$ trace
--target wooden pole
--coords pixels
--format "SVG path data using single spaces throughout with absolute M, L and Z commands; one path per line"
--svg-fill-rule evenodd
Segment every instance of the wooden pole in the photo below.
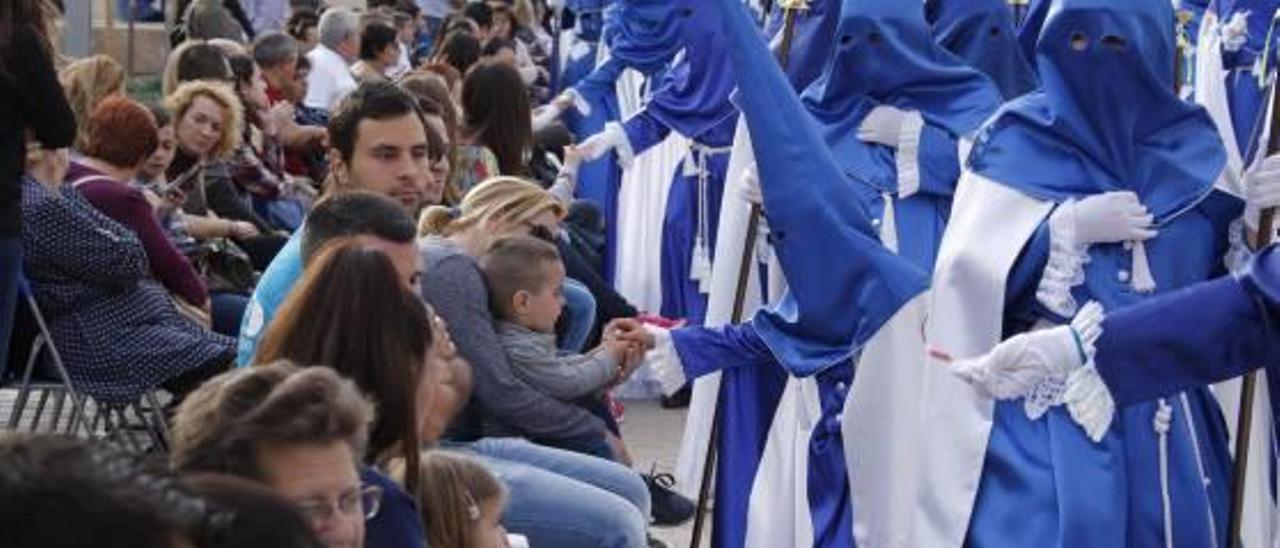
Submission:
M 1230 509 L 1228 529 L 1230 546 L 1238 548 L 1242 545 L 1240 535 L 1242 527 L 1246 479 L 1248 466 L 1249 444 L 1252 435 L 1253 413 L 1257 380 L 1257 370 L 1246 373 L 1242 382 L 1240 402 L 1238 410 Z M 1268 140 L 1267 155 L 1280 154 L 1280 93 L 1277 93 L 1275 75 L 1272 81 L 1271 117 L 1269 123 L 1270 132 Z M 1271 243 L 1275 232 L 1274 228 L 1275 208 L 1268 208 L 1260 213 L 1258 230 L 1254 239 L 1255 249 L 1261 249 Z
M 706 454 L 703 465 L 692 533 L 690 548 L 698 548 L 706 522 L 706 512 L 710 498 L 723 416 L 723 398 L 724 392 L 722 383 L 718 392 Z M 752 265 L 762 209 L 760 204 L 752 204 L 748 222 L 738 274 L 733 308 L 731 318 L 731 323 L 740 323 L 743 319 L 746 294 L 751 275 Z M 784 24 L 778 53 L 779 61 L 784 70 L 788 64 L 794 31 L 795 18 L 798 10 L 784 2 L 780 4 L 784 12 Z

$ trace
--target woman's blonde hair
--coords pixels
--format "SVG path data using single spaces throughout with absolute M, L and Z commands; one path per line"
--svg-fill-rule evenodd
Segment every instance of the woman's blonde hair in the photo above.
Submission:
M 421 480 L 416 494 L 428 538 L 428 545 L 455 548 L 470 548 L 476 545 L 475 524 L 481 517 L 481 504 L 496 499 L 500 500 L 506 496 L 505 488 L 484 466 L 466 456 L 437 449 L 422 452 L 419 465 Z M 404 477 L 404 460 L 395 460 L 390 465 L 390 474 L 398 480 Z
M 203 80 L 195 80 L 180 84 L 175 91 L 165 99 L 165 107 L 171 113 L 175 129 L 180 125 L 184 116 L 198 97 L 206 97 L 219 105 L 224 113 L 221 135 L 215 147 L 209 152 L 208 159 L 223 158 L 240 146 L 241 128 L 243 121 L 243 107 L 229 84 Z
M 419 219 L 419 236 L 450 236 L 468 228 L 484 223 L 498 223 L 506 225 L 513 225 L 529 221 L 545 212 L 552 212 L 558 219 L 565 215 L 564 205 L 548 192 L 535 184 L 520 178 L 502 176 L 486 180 L 469 190 L 456 209 L 442 206 L 432 206 L 423 211 Z
M 521 26 L 527 28 L 533 28 L 537 23 L 537 14 L 534 6 L 531 0 L 514 0 L 512 10 L 513 19 Z
M 88 120 L 96 106 L 106 97 L 122 93 L 125 87 L 125 70 L 120 64 L 108 56 L 99 54 L 72 62 L 60 71 L 59 80 L 73 112 L 77 125 L 77 133 L 74 144 L 74 149 L 83 150 L 88 142 Z

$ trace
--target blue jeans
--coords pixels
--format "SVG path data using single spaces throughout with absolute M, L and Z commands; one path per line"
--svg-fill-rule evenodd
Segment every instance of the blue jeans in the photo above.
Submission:
M 212 330 L 217 333 L 232 337 L 238 337 L 242 319 L 250 299 L 243 295 L 235 293 L 214 293 L 210 295 L 211 302 Z
M 564 312 L 567 317 L 566 328 L 559 342 L 559 349 L 572 353 L 582 353 L 595 324 L 596 312 L 596 302 L 594 297 L 585 285 L 571 278 L 565 278 L 563 290 L 565 302 Z
M 503 523 L 512 532 L 527 536 L 531 546 L 552 546 L 562 548 L 641 548 L 647 546 L 646 528 L 650 514 L 650 498 L 647 486 L 638 474 L 624 466 L 603 459 L 536 445 L 521 438 L 486 438 L 469 443 L 441 444 L 445 448 L 467 453 L 476 458 L 507 486 L 509 497 Z

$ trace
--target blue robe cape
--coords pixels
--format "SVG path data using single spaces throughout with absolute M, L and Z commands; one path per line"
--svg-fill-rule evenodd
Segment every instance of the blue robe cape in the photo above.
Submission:
M 1110 191 L 1133 190 L 1155 217 L 1161 233 L 1145 246 L 1158 294 L 1219 276 L 1227 242 L 1227 227 L 1242 211 L 1239 202 L 1211 189 L 1226 160 L 1213 123 L 1202 109 L 1182 102 L 1172 92 L 1172 10 L 1165 1 L 1054 0 L 1047 9 L 1036 52 L 1042 89 L 1007 104 L 981 133 L 970 158 L 970 168 L 980 175 L 1040 200 L 1057 202 Z M 1156 546 L 1164 543 L 1157 437 L 1151 426 L 1157 403 L 1134 404 L 1122 410 L 1116 428 L 1098 444 L 1091 443 L 1062 410 L 1051 410 L 1042 420 L 1028 421 L 1020 402 L 998 403 L 967 542 L 973 546 Z M 1168 434 L 1169 486 L 1175 546 L 1225 545 L 1228 457 L 1222 419 L 1211 396 L 1203 388 L 1170 400 L 1174 417 Z M 1047 226 L 1042 224 L 1008 274 L 1004 336 L 1027 330 L 1036 320 L 1063 321 L 1038 305 L 1034 296 L 1049 249 Z M 1091 246 L 1083 284 L 1072 289 L 1077 302 L 1098 300 L 1109 310 L 1118 310 L 1150 297 L 1133 291 L 1128 280 L 1132 252 L 1117 244 Z M 1079 52 L 1069 46 L 1075 32 L 1088 36 L 1088 46 Z M 1125 45 L 1102 43 L 1102 36 L 1118 36 Z
M 845 0 L 842 6 L 835 47 L 822 75 L 803 92 L 804 105 L 822 127 L 826 144 L 834 152 L 845 174 L 858 184 L 863 205 L 877 219 L 884 217 L 885 194 L 897 195 L 898 179 L 894 148 L 859 140 L 856 133 L 865 116 L 879 104 L 920 112 L 926 123 L 921 135 L 919 153 L 920 193 L 894 202 L 900 252 L 925 271 L 931 270 L 949 213 L 954 187 L 961 171 L 956 141 L 977 129 L 999 106 L 1002 99 L 992 80 L 933 42 L 921 10 L 903 9 L 900 2 L 883 0 Z
M 1006 0 L 930 0 L 926 5 L 926 18 L 932 27 L 932 33 L 937 43 L 985 74 L 993 80 L 1006 100 L 1011 99 L 1031 91 L 1038 85 L 1033 68 L 1019 47 L 1013 23 L 1013 15 Z
M 817 131 L 742 5 L 734 0 L 718 0 L 714 4 L 724 16 L 727 46 L 740 89 L 738 100 L 755 149 L 766 218 L 775 250 L 790 287 L 778 304 L 756 313 L 748 324 L 717 329 L 691 328 L 675 331 L 672 339 L 690 377 L 725 368 L 725 373 L 774 370 L 774 362 L 794 376 L 817 376 L 823 417 L 810 442 L 810 508 L 818 546 L 852 546 L 851 507 L 838 417 L 851 376 L 851 359 L 896 311 L 927 287 L 926 273 L 881 246 L 870 218 Z M 770 420 L 749 424 L 727 420 L 738 415 L 758 415 L 763 402 L 732 398 L 762 384 L 748 384 L 720 400 L 724 410 L 713 545 L 741 547 L 746 529 L 746 506 Z
M 1212 7 L 1220 22 L 1225 23 L 1237 12 L 1248 12 L 1248 33 L 1245 45 L 1235 52 L 1222 52 L 1224 68 L 1228 71 L 1226 78 L 1227 96 L 1232 123 L 1241 156 L 1247 165 L 1256 157 L 1258 141 L 1269 122 L 1266 118 L 1266 89 L 1259 86 L 1253 71 L 1254 66 L 1267 48 L 1266 42 L 1272 14 L 1280 7 L 1280 0 L 1218 0 Z M 1269 69 L 1275 71 L 1276 44 L 1280 39 L 1280 35 L 1273 34 Z

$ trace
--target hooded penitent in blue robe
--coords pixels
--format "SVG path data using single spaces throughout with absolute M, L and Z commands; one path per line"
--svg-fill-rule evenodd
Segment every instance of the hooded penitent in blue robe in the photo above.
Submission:
M 744 398 L 755 385 L 733 375 L 781 369 L 796 377 L 816 377 L 822 413 L 809 442 L 808 508 L 817 546 L 852 547 L 852 513 L 839 418 L 852 376 L 852 362 L 861 348 L 906 302 L 923 292 L 928 282 L 923 270 L 884 248 L 854 185 L 841 169 L 742 5 L 734 0 L 719 0 L 715 5 L 727 29 L 724 38 L 739 86 L 738 101 L 751 137 L 758 167 L 764 211 L 774 248 L 790 287 L 779 303 L 757 313 L 748 323 L 716 329 L 689 328 L 673 332 L 672 340 L 690 377 L 723 369 L 722 417 L 713 538 L 714 547 L 743 546 L 748 502 L 771 418 L 760 412 L 762 406 L 776 405 L 776 396 L 769 402 Z M 792 500 L 779 500 L 778 513 L 793 513 Z
M 905 9 L 900 2 L 888 0 L 845 0 L 842 6 L 835 47 L 822 75 L 803 92 L 804 106 L 822 128 L 825 141 L 854 185 L 855 193 L 877 222 L 896 227 L 897 251 L 925 270 L 931 272 L 938 245 L 948 219 L 956 181 L 960 175 L 959 140 L 971 134 L 1001 105 L 1001 95 L 990 79 L 935 43 L 924 20 L 923 9 Z M 898 175 L 897 151 L 891 147 L 859 140 L 856 134 L 865 117 L 879 104 L 920 113 L 924 120 L 915 167 L 919 191 L 909 196 L 899 193 L 906 180 Z M 893 206 L 892 218 L 886 208 Z M 858 42 L 875 39 L 875 43 Z
M 1133 191 L 1154 217 L 1159 236 L 1144 243 L 1156 295 L 1221 275 L 1229 225 L 1241 212 L 1241 203 L 1212 189 L 1226 159 L 1214 125 L 1204 110 L 1183 102 L 1172 93 L 1173 11 L 1166 0 L 1052 0 L 1044 9 L 1043 27 L 1035 48 L 1041 88 L 1010 103 L 982 130 L 969 161 L 974 173 L 1038 200 L 1056 203 L 1112 191 Z M 1028 419 L 1020 402 L 998 402 L 967 541 L 971 546 L 1164 546 L 1224 546 L 1229 459 L 1221 414 L 1207 390 L 1197 389 L 1164 400 L 1134 404 L 1120 410 L 1117 426 L 1098 444 L 1089 441 L 1062 410 L 1051 410 L 1038 421 Z M 1118 244 L 1091 245 L 1082 283 L 1071 290 L 1076 302 L 1098 300 L 1109 310 L 1120 310 L 1150 297 L 1133 286 L 1134 247 Z M 1036 288 L 1050 250 L 1047 222 L 1038 228 L 1008 273 L 1004 317 L 1005 336 L 1029 329 L 1035 322 L 1063 322 L 1036 301 Z M 1152 421 L 1162 408 L 1172 418 L 1162 436 Z
M 937 43 L 992 79 L 1006 100 L 1025 94 L 1037 86 L 1035 72 L 1019 47 L 1012 13 L 1006 0 L 929 0 L 925 5 L 926 15 Z

